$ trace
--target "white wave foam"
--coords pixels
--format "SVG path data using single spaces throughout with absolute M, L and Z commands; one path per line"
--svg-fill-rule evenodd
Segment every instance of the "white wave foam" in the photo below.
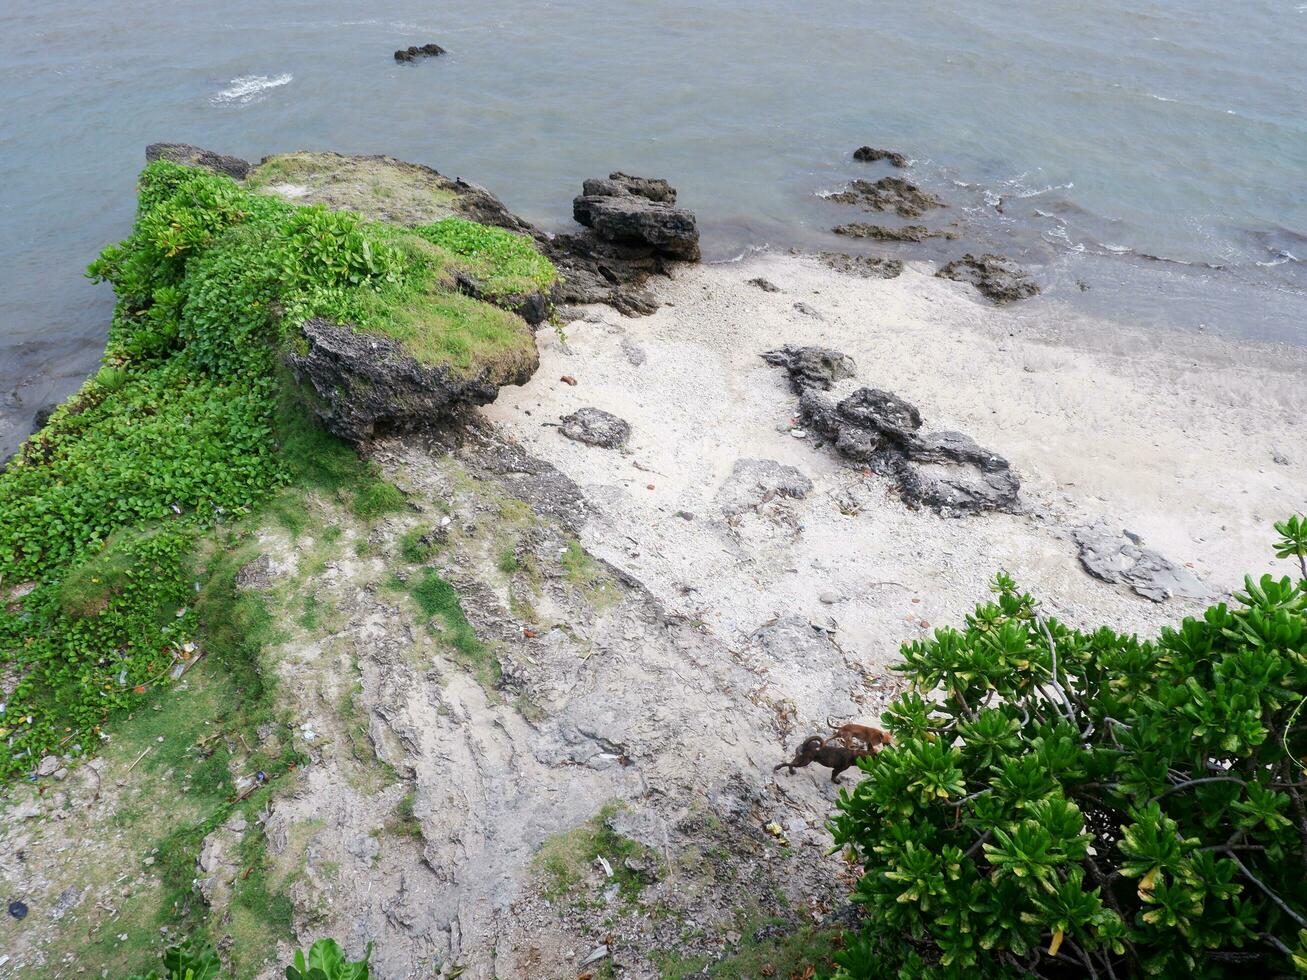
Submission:
M 1068 183 L 1057 185 L 1051 185 L 1038 189 L 1033 189 L 1021 188 L 1016 191 L 1016 197 L 1024 199 L 1040 196 L 1056 190 L 1069 190 L 1074 188 L 1074 182 L 1066 182 Z
M 1175 102 L 1178 100 L 1153 93 L 1147 93 L 1149 98 L 1162 102 L 1171 103 Z
M 1286 250 L 1276 250 L 1276 258 L 1266 261 L 1257 261 L 1255 264 L 1260 267 L 1275 267 L 1290 262 L 1300 262 L 1301 260 L 1294 254 Z
M 250 76 L 242 76 L 232 79 L 228 87 L 211 97 L 210 102 L 216 105 L 245 105 L 261 100 L 266 97 L 268 90 L 289 84 L 294 78 L 289 72 L 272 77 L 264 75 Z

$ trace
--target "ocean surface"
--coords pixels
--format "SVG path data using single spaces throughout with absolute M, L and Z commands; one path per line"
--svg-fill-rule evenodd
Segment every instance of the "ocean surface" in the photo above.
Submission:
M 100 247 L 125 235 L 132 219 L 134 179 L 149 141 L 188 142 L 248 158 L 302 148 L 391 154 L 482 183 L 525 216 L 549 227 L 565 227 L 582 178 L 618 169 L 669 178 L 700 219 L 707 259 L 726 260 L 760 246 L 850 249 L 830 226 L 867 217 L 821 198 L 854 178 L 891 172 L 851 162 L 851 150 L 864 143 L 902 151 L 915 160 L 907 176 L 948 199 L 962 240 L 879 252 L 939 258 L 972 246 L 996 247 L 1031 264 L 1047 290 L 1041 300 L 1161 328 L 1210 329 L 1262 340 L 1307 343 L 1307 4 L 1300 0 L 1109 0 L 1036 4 L 1011 0 L 770 0 L 573 0 L 447 0 L 148 2 L 144 0 L 50 0 L 0 5 L 0 457 L 27 433 L 33 411 L 73 390 L 100 354 L 112 303 L 109 290 L 82 277 Z M 392 61 L 394 48 L 431 41 L 449 54 L 406 66 Z

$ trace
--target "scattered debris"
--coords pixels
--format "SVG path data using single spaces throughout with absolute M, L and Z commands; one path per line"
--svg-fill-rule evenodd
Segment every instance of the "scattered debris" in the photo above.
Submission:
M 27 905 L 23 902 L 19 900 L 13 900 L 8 905 L 8 913 L 15 919 L 20 920 L 26 917 L 29 910 Z
M 763 291 L 771 293 L 777 293 L 782 291 L 779 286 L 762 277 L 757 277 L 746 282 L 751 285 L 755 286 Z
M 812 317 L 819 320 L 824 319 L 823 315 L 815 308 L 804 302 L 797 302 L 792 306 L 796 311 L 804 315 Z
M 571 386 L 576 386 L 578 383 L 576 377 L 569 375 L 564 375 L 560 377 L 560 381 Z

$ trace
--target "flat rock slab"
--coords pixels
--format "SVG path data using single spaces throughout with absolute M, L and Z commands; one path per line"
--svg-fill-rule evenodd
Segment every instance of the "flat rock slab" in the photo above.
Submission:
M 176 143 L 155 143 L 147 146 L 146 151 L 147 162 L 166 160 L 179 164 L 207 169 L 230 177 L 237 180 L 243 180 L 252 168 L 252 164 L 240 158 L 216 153 L 193 145 Z
M 873 182 L 860 179 L 854 180 L 846 190 L 829 195 L 827 199 L 837 203 L 853 205 L 869 211 L 894 213 L 903 218 L 919 217 L 927 211 L 948 206 L 941 198 L 921 189 L 902 177 L 888 176 Z
M 1143 547 L 1126 532 L 1109 527 L 1105 522 L 1079 527 L 1073 533 L 1082 565 L 1089 574 L 1106 582 L 1127 585 L 1136 593 L 1155 602 L 1177 597 L 1206 601 L 1213 598 L 1214 592 L 1190 570 L 1168 559 L 1156 551 Z
M 780 348 L 762 353 L 761 358 L 772 366 L 783 367 L 789 372 L 794 389 L 800 393 L 810 387 L 829 391 L 834 382 L 853 377 L 856 369 L 852 358 L 838 351 L 818 346 L 805 346 L 787 345 Z
M 824 251 L 819 253 L 818 258 L 824 265 L 837 271 L 866 278 L 894 279 L 903 273 L 904 265 L 902 259 L 865 255 L 850 255 L 842 252 Z
M 778 497 L 801 499 L 806 497 L 813 487 L 812 481 L 795 467 L 772 460 L 743 458 L 736 461 L 730 474 L 717 493 L 716 502 L 723 515 L 732 516 L 753 510 Z
M 985 296 L 1000 304 L 1010 303 L 1033 296 L 1040 292 L 1040 287 L 1025 269 L 1008 257 L 988 252 L 978 257 L 968 252 L 961 259 L 948 263 L 936 273 L 936 277 L 971 283 Z
M 631 427 L 628 422 L 606 411 L 593 407 L 584 407 L 561 419 L 560 434 L 569 439 L 592 446 L 609 449 L 618 448 L 626 443 L 631 433 Z

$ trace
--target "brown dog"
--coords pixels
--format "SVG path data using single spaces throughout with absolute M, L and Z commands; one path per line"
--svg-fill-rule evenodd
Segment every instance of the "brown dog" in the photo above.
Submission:
M 825 741 L 819 736 L 814 735 L 805 739 L 793 759 L 775 766 L 774 771 L 788 767 L 789 773 L 794 774 L 796 768 L 803 768 L 814 762 L 832 769 L 831 781 L 836 784 L 840 783 L 839 777 L 841 773 L 856 764 L 858 760 L 870 754 L 868 750 L 855 749 Z
M 858 739 L 862 741 L 868 751 L 877 751 L 881 748 L 892 744 L 892 738 L 889 733 L 875 727 L 851 723 L 837 726 L 828 716 L 828 724 L 835 730 L 829 741 L 839 742 L 847 747 L 853 748 L 853 739 Z

